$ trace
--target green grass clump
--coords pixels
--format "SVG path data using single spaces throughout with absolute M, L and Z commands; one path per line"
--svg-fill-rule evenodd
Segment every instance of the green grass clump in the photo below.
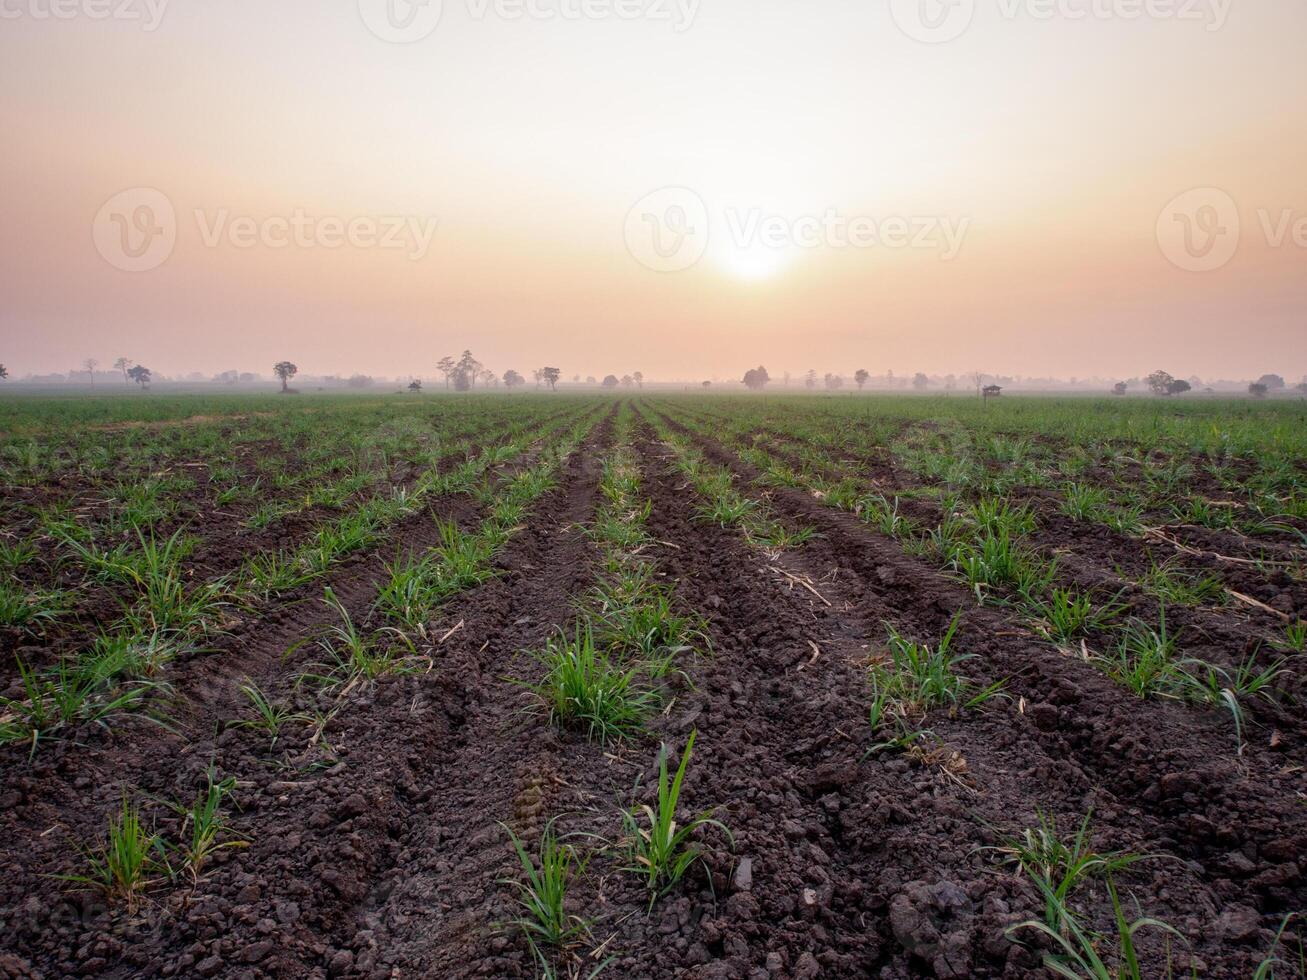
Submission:
M 163 689 L 161 685 L 144 681 L 116 684 L 102 675 L 100 667 L 63 658 L 52 670 L 37 670 L 16 656 L 22 690 L 21 696 L 14 698 L 0 696 L 0 745 L 23 742 L 29 743 L 34 754 L 41 741 L 64 729 L 87 723 L 95 723 L 107 728 L 116 717 L 146 707 L 150 692 Z
M 1069 911 L 1060 912 L 1061 920 L 1066 923 L 1066 934 L 1044 922 L 1029 920 L 1013 926 L 1006 933 L 1011 936 L 1022 930 L 1032 929 L 1050 938 L 1058 951 L 1043 954 L 1043 965 L 1055 974 L 1068 980 L 1146 980 L 1139 959 L 1136 937 L 1142 930 L 1150 928 L 1165 932 L 1176 938 L 1182 938 L 1179 932 L 1166 923 L 1156 919 L 1142 916 L 1132 920 L 1126 916 L 1114 882 L 1110 876 L 1106 879 L 1106 889 L 1111 900 L 1115 935 L 1110 937 L 1100 937 L 1081 925 Z M 1110 966 L 1104 957 L 1103 946 L 1114 941 L 1116 962 Z M 1056 904 L 1057 900 L 1044 883 L 1037 881 L 1047 900 Z
M 322 630 L 317 637 L 317 645 L 326 656 L 325 660 L 310 664 L 300 676 L 299 681 L 312 681 L 325 690 L 339 691 L 342 696 L 361 684 L 371 684 L 384 675 L 409 672 L 414 669 L 412 644 L 401 631 L 389 627 L 373 634 L 359 626 L 331 589 L 326 588 L 323 602 L 336 612 L 340 622 Z M 295 651 L 302 643 L 290 648 Z M 385 642 L 389 636 L 394 642 Z
M 1125 852 L 1095 852 L 1091 846 L 1090 823 L 1092 812 L 1088 813 L 1070 836 L 1060 834 L 1055 816 L 1037 810 L 1037 826 L 1025 829 L 1020 835 L 1006 838 L 995 850 L 1029 877 L 1039 886 L 1046 899 L 1044 924 L 1061 934 L 1066 935 L 1074 915 L 1068 904 L 1071 897 L 1087 880 L 1112 876 L 1145 857 Z
M 712 809 L 678 823 L 677 812 L 682 785 L 697 733 L 692 731 L 674 777 L 669 779 L 668 748 L 664 743 L 658 755 L 657 806 L 642 804 L 623 812 L 623 820 L 630 862 L 626 869 L 643 878 L 650 894 L 650 906 L 679 883 L 686 873 L 702 856 L 703 850 L 696 837 L 701 828 L 714 827 L 731 839 L 730 832 L 722 822 L 712 818 Z
M 548 975 L 556 975 L 558 957 L 589 934 L 591 923 L 567 911 L 567 893 L 573 880 L 584 873 L 588 861 L 580 857 L 573 847 L 559 840 L 552 819 L 544 828 L 537 855 L 529 854 L 523 841 L 505 824 L 499 824 L 509 836 L 515 854 L 522 869 L 522 877 L 499 880 L 517 891 L 517 903 L 523 914 L 510 923 L 521 932 L 541 969 Z
M 1177 638 L 1168 628 L 1164 606 L 1156 628 L 1136 618 L 1125 628 L 1116 646 L 1107 654 L 1098 658 L 1098 663 L 1111 678 L 1141 698 L 1174 693 L 1181 681 L 1183 673 L 1177 651 Z
M 122 902 L 130 913 L 135 911 L 145 891 L 160 880 L 159 875 L 172 873 L 167 864 L 165 845 L 161 836 L 145 827 L 138 807 L 130 802 L 125 794 L 119 811 L 109 817 L 105 842 L 97 848 L 83 852 L 89 867 L 84 874 L 60 875 L 56 877 L 102 893 L 109 902 Z
M 597 645 L 591 625 L 587 622 L 578 624 L 572 639 L 560 632 L 537 657 L 547 670 L 541 683 L 528 686 L 545 706 L 550 723 L 562 728 L 583 731 L 587 737 L 604 743 L 628 737 L 640 731 L 658 704 L 658 696 L 643 685 L 639 668 L 616 665 Z
M 275 747 L 283 728 L 292 723 L 308 724 L 312 720 L 307 714 L 296 711 L 270 698 L 250 679 L 247 683 L 241 686 L 240 690 L 250 702 L 252 717 L 232 720 L 227 723 L 227 727 L 251 729 L 260 732 L 269 739 L 269 748 Z
M 212 766 L 206 773 L 206 786 L 190 806 L 172 802 L 169 806 L 182 817 L 183 842 L 178 848 L 182 862 L 194 881 L 198 881 L 205 867 L 218 851 L 231 848 L 242 848 L 248 846 L 248 841 L 231 836 L 230 826 L 223 803 L 232 796 L 236 786 L 236 779 L 232 777 L 217 781 Z
M 1125 609 L 1124 605 L 1114 600 L 1096 606 L 1091 596 L 1075 593 L 1072 589 L 1055 587 L 1048 594 L 1047 598 L 1037 597 L 1026 601 L 1026 612 L 1035 619 L 1035 627 L 1051 642 L 1064 645 L 1091 632 L 1107 629 Z
M 871 726 L 876 729 L 884 720 L 907 720 L 919 718 L 932 708 L 946 704 L 954 710 L 975 707 L 998 695 L 1002 681 L 980 690 L 968 679 L 956 673 L 955 668 L 972 656 L 952 653 L 952 643 L 960 624 L 960 616 L 955 616 L 938 644 L 934 647 L 909 640 L 888 624 L 887 659 L 873 659 L 870 668 L 872 691 Z

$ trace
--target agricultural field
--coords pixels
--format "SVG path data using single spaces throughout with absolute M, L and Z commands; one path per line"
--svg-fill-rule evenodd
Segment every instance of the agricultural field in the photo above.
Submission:
M 562 395 L 7 398 L 0 409 L 0 976 L 909 978 L 913 977 L 1307 977 L 1307 406 L 1293 402 L 855 396 Z

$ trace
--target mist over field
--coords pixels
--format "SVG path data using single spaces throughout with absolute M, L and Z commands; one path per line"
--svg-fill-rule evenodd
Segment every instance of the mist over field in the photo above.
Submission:
M 340 0 L 0 0 L 0 978 L 717 980 L 1307 980 L 1307 62 L 1304 0 Z
M 1307 246 L 1307 141 L 1299 124 L 1307 70 L 1298 54 L 1307 15 L 1302 3 L 973 0 L 833 3 L 818 16 L 775 0 L 443 0 L 360 0 L 329 12 L 308 0 L 223 3 L 7 0 L 0 29 L 0 124 L 8 136 L 0 208 L 0 360 L 16 381 L 129 358 L 168 378 L 269 370 L 286 357 L 314 376 L 436 377 L 435 362 L 468 348 L 498 373 L 557 364 L 568 378 L 635 372 L 660 381 L 738 380 L 754 364 L 789 373 L 958 376 L 977 371 L 1005 378 L 1127 380 L 1161 368 L 1180 378 L 1249 383 L 1270 372 L 1297 384 L 1307 372 L 1307 282 L 1301 274 Z

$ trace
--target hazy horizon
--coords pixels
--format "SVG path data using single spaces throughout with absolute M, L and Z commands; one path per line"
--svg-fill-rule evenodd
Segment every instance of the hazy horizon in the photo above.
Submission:
M 851 372 L 1130 377 L 1161 367 L 1178 377 L 1251 378 L 1273 371 L 1295 384 L 1307 371 L 1307 138 L 1300 127 L 1307 87 L 1307 5 L 1204 0 L 884 0 L 803 13 L 779 0 L 489 0 L 353 0 L 329 14 L 304 0 L 200 6 L 177 0 L 70 0 L 54 18 L 49 0 L 6 0 L 0 10 L 0 123 L 12 137 L 0 166 L 5 183 L 0 249 L 0 360 L 15 378 L 127 357 L 165 374 L 269 369 L 285 357 L 310 374 L 433 375 L 437 359 L 470 348 L 495 371 L 557 364 L 566 378 L 641 370 L 650 378 L 737 378 L 747 366 Z

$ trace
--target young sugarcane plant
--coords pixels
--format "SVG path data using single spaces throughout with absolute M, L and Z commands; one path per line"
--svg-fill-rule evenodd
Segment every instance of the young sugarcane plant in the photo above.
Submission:
M 589 859 L 580 857 L 572 846 L 561 842 L 550 819 L 542 834 L 538 855 L 533 858 L 520 838 L 504 823 L 499 823 L 508 835 L 523 872 L 523 879 L 501 878 L 500 883 L 512 887 L 517 893 L 517 903 L 524 913 L 510 923 L 521 931 L 538 964 L 547 976 L 554 974 L 558 957 L 589 934 L 591 923 L 566 911 L 567 891 L 573 879 L 584 874 Z
M 692 731 L 674 777 L 669 780 L 667 744 L 661 747 L 658 758 L 658 778 L 657 809 L 644 803 L 624 812 L 623 821 L 631 863 L 626 869 L 643 877 L 650 895 L 649 907 L 679 883 L 691 866 L 702 858 L 703 848 L 694 838 L 699 829 L 712 826 L 719 829 L 733 845 L 733 839 L 726 825 L 711 817 L 712 810 L 706 811 L 678 826 L 676 813 L 683 781 L 697 733 Z
M 102 893 L 108 901 L 122 901 L 130 913 L 135 911 L 145 891 L 158 880 L 157 872 L 169 873 L 163 840 L 158 834 L 146 829 L 138 807 L 130 802 L 124 792 L 119 812 L 109 817 L 105 844 L 94 850 L 83 850 L 90 869 L 84 874 L 63 874 L 55 877 Z
M 236 779 L 231 777 L 215 782 L 215 769 L 211 766 L 206 773 L 206 786 L 189 808 L 179 803 L 169 803 L 169 807 L 181 816 L 184 842 L 179 848 L 182 859 L 194 882 L 198 882 L 205 866 L 216 852 L 224 849 L 248 847 L 249 841 L 231 835 L 226 814 L 223 808 L 224 800 L 231 796 L 236 786 Z

